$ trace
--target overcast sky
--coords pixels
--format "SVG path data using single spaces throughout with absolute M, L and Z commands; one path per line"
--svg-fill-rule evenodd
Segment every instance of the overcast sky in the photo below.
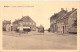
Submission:
M 4 2 L 4 3 L 1 3 L 1 17 L 2 17 L 2 20 L 11 20 L 13 22 L 15 19 L 19 19 L 22 18 L 22 16 L 28 16 L 31 17 L 35 21 L 37 26 L 42 25 L 45 27 L 46 30 L 48 28 L 50 27 L 50 18 L 53 14 L 59 12 L 61 10 L 61 8 L 64 8 L 66 10 L 66 7 L 69 12 L 72 8 L 77 8 L 77 6 L 78 4 L 77 3 L 79 2 Z M 10 6 L 10 7 L 4 7 L 4 6 Z M 16 6 L 16 7 L 13 7 L 13 6 Z M 18 7 L 21 6 L 21 7 Z M 74 5 L 73 5 L 74 4 Z M 77 4 L 77 5 L 76 4 Z M 76 7 L 75 7 L 76 6 Z

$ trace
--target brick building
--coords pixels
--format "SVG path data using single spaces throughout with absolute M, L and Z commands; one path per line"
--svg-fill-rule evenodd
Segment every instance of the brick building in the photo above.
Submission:
M 11 19 L 10 21 L 6 20 L 5 20 L 2 22 L 3 26 L 3 31 L 11 31 Z
M 77 9 L 72 8 L 72 11 L 67 12 L 67 10 L 65 10 L 62 8 L 60 12 L 57 13 L 50 17 L 50 31 L 52 32 L 65 33 L 77 33 Z
M 23 16 L 22 18 L 14 21 L 12 25 L 13 26 L 13 30 L 20 29 L 18 30 L 22 30 L 22 31 L 26 29 L 30 29 L 31 31 L 35 31 L 36 29 L 36 23 L 28 16 Z

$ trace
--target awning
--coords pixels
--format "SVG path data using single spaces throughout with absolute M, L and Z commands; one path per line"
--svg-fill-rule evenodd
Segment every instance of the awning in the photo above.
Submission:
M 30 29 L 30 27 L 21 27 L 25 29 Z M 16 28 L 19 29 L 20 29 L 20 27 Z
M 30 29 L 30 27 L 22 27 L 26 29 L 28 29 L 26 28 Z

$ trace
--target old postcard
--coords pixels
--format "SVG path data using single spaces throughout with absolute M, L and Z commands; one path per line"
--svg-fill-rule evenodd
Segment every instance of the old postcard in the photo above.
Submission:
M 80 37 L 79 28 L 80 6 L 80 2 L 78 1 L 1 1 L 0 4 L 0 24 L 1 22 L 0 31 L 0 48 L 1 52 L 7 52 L 5 51 L 9 52 L 14 51 L 12 52 L 16 51 L 14 52 L 20 51 L 24 52 L 26 51 L 30 52 L 34 51 L 33 52 L 37 51 L 42 52 L 40 51 L 45 52 L 45 51 L 48 52 L 68 52 L 66 51 L 71 52 L 80 52 L 80 44 L 79 46 L 80 39 L 79 41 Z

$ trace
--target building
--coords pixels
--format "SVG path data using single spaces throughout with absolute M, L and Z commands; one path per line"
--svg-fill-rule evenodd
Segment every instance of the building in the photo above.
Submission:
M 32 31 L 36 31 L 36 23 L 28 16 L 23 16 L 22 18 L 14 21 L 12 25 L 13 26 L 13 30 L 17 30 L 18 29 L 21 31 L 26 31 L 27 30 Z
M 38 28 L 38 32 L 44 33 L 42 32 L 44 32 L 44 28 L 41 24 Z
M 5 20 L 2 22 L 3 26 L 3 31 L 11 31 L 11 19 L 10 21 L 6 20 Z
M 52 32 L 65 33 L 77 33 L 77 9 L 72 8 L 72 11 L 67 12 L 67 10 L 61 9 L 62 10 L 58 13 L 57 13 L 50 17 L 50 31 Z
M 62 8 L 61 7 L 61 11 L 57 13 L 56 13 L 50 17 L 50 31 L 53 32 L 57 32 L 58 28 L 57 27 L 57 21 L 59 21 L 59 18 L 63 17 L 66 13 L 67 15 L 67 9 L 66 11 Z

